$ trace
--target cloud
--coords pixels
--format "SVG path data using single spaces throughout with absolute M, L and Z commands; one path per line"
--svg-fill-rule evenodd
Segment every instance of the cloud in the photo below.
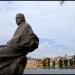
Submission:
M 64 50 L 63 48 L 59 47 L 58 48 L 50 46 L 47 42 L 43 42 L 45 43 L 40 44 L 38 49 L 37 49 L 33 52 L 28 54 L 27 56 L 39 58 L 50 57 L 64 56 L 65 54 L 69 55 L 73 55 L 75 52 L 74 50 L 65 50 L 67 49 Z
M 40 56 L 44 56 L 45 55 L 46 57 L 48 53 L 48 57 L 50 53 L 50 55 L 64 55 L 66 53 L 70 54 L 74 53 L 75 48 L 74 44 L 75 46 L 75 34 L 74 36 L 75 30 L 75 24 L 74 19 L 75 13 L 74 8 L 75 10 L 75 1 L 65 1 L 65 2 L 62 7 L 60 5 L 58 1 L 1 1 L 0 4 L 0 32 L 2 33 L 1 35 L 3 38 L 5 34 L 7 38 L 8 36 L 7 40 L 12 37 L 17 27 L 16 25 L 15 18 L 16 13 L 20 12 L 24 13 L 27 21 L 32 27 L 35 33 L 39 36 L 40 40 L 40 46 L 35 52 L 34 51 L 32 55 L 34 55 L 39 56 L 40 53 Z M 43 51 L 43 54 L 42 53 Z

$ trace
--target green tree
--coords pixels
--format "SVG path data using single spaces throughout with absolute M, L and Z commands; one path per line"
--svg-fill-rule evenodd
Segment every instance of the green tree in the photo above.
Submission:
M 71 59 L 73 58 L 69 59 L 69 64 L 70 68 L 73 68 L 73 59 Z
M 50 66 L 50 58 L 46 58 L 47 62 L 47 67 L 49 70 Z
M 43 59 L 42 63 L 43 65 L 44 70 L 46 67 L 46 61 L 47 60 Z
M 68 68 L 68 59 L 64 59 L 64 64 L 65 68 Z
M 52 68 L 55 68 L 55 59 L 52 63 Z
M 42 62 L 43 64 L 43 68 L 48 68 L 49 70 L 50 66 L 50 58 L 44 58 Z
M 63 60 L 61 59 L 59 59 L 59 68 L 62 69 L 63 67 Z
M 75 54 L 73 57 L 73 68 L 75 68 Z

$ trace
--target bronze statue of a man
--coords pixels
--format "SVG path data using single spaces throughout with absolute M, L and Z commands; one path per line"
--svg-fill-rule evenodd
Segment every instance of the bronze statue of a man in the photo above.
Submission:
M 31 27 L 26 21 L 24 15 L 25 14 L 19 13 L 16 15 L 16 22 L 18 26 L 17 30 L 16 30 L 12 39 L 8 41 L 6 45 L 4 45 L 0 46 L 0 74 L 23 74 L 23 72 L 27 62 L 27 57 L 26 56 L 28 53 L 33 51 L 38 48 L 39 43 L 39 39 L 35 33 L 33 31 Z

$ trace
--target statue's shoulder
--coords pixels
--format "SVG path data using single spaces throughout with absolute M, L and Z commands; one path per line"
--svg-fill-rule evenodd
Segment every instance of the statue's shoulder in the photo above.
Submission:
M 30 25 L 27 23 L 23 23 L 23 28 L 28 28 Z
M 30 29 L 32 29 L 31 25 L 28 23 L 24 23 L 26 24 L 25 27 L 25 28 Z
M 29 23 L 26 23 L 27 28 L 28 27 L 31 27 Z

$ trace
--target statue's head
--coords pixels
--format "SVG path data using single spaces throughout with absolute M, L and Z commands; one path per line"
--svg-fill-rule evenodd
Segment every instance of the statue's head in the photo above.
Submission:
M 17 14 L 16 15 L 16 21 L 17 25 L 19 25 L 23 22 L 26 22 L 24 15 L 25 14 L 19 13 Z

